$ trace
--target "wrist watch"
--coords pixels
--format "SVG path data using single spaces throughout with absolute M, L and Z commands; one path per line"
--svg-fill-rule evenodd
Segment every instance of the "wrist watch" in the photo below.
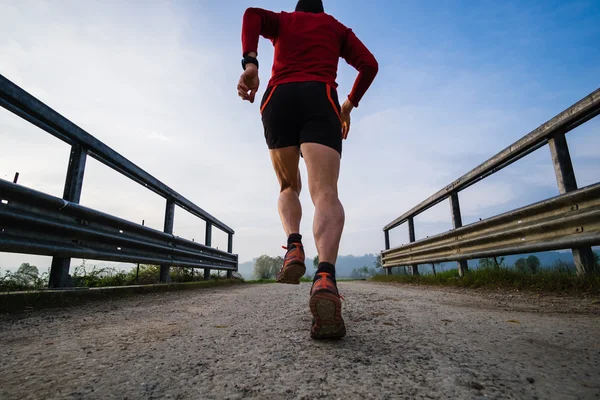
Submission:
M 247 56 L 249 55 L 245 55 L 242 60 L 242 68 L 245 70 L 247 64 L 252 63 L 250 64 L 255 64 L 257 68 L 259 67 L 259 63 L 257 59 L 258 58 Z

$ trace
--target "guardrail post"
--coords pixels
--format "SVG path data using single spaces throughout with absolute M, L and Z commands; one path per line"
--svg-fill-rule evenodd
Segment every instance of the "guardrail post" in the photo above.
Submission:
M 388 230 L 384 230 L 385 246 L 385 250 L 389 250 L 390 248 L 390 241 L 389 232 Z M 392 269 L 390 268 L 385 268 L 386 275 L 392 275 Z
M 549 145 L 559 191 L 561 195 L 578 189 L 577 184 L 570 155 L 566 138 L 564 134 L 560 133 L 549 139 L 548 143 Z M 593 252 L 591 247 L 584 247 L 572 249 L 573 256 L 578 275 L 588 275 L 593 273 L 595 268 L 595 261 Z
M 164 226 L 164 232 L 169 234 L 173 233 L 174 222 L 175 206 L 175 202 L 169 198 L 166 203 L 165 217 Z M 160 283 L 168 283 L 170 278 L 169 273 L 170 269 L 170 265 L 166 264 L 162 264 L 160 267 Z
M 227 252 L 231 254 L 233 253 L 233 235 L 232 233 L 228 233 L 228 243 Z M 227 279 L 232 279 L 233 275 L 233 271 L 227 271 Z
M 71 148 L 63 195 L 63 200 L 79 204 L 80 200 L 87 156 L 87 151 L 79 145 L 73 145 Z M 68 286 L 68 280 L 71 258 L 53 257 L 49 277 L 49 288 L 56 288 Z
M 208 221 L 206 221 L 205 241 L 205 245 L 209 247 L 213 246 L 212 245 L 212 224 Z M 204 270 L 204 279 L 209 281 L 210 277 L 210 269 L 206 268 Z
M 416 242 L 415 241 L 415 237 L 414 218 L 412 217 L 408 218 L 409 239 L 410 243 Z M 412 274 L 415 275 L 419 275 L 418 266 L 419 265 L 412 265 Z
M 462 227 L 462 219 L 459 200 L 458 193 L 453 191 L 450 196 L 450 203 L 452 216 L 453 228 L 456 229 Z M 458 268 L 459 276 L 462 277 L 468 270 L 468 263 L 465 259 L 461 261 L 458 261 Z

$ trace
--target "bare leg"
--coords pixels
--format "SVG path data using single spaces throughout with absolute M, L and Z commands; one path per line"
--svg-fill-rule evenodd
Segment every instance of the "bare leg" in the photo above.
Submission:
M 284 230 L 287 236 L 295 233 L 299 233 L 302 214 L 302 210 L 299 196 L 301 189 L 301 181 L 298 166 L 300 155 L 300 149 L 296 146 L 292 146 L 279 149 L 270 150 L 272 164 L 280 184 L 280 194 L 278 202 L 278 207 L 279 213 Z
M 337 186 L 340 168 L 340 155 L 336 150 L 320 144 L 312 143 L 304 143 L 301 147 L 307 167 L 310 194 L 315 208 L 315 213 L 313 225 L 313 231 L 320 262 L 325 262 L 335 265 L 337 259 L 340 241 L 345 221 L 345 215 L 343 207 L 338 198 L 338 190 Z

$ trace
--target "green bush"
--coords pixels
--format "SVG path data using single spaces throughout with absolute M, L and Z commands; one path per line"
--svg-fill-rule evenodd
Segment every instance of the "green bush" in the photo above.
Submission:
M 37 267 L 28 263 L 23 263 L 16 272 L 6 271 L 2 277 L 0 274 L 0 291 L 12 291 L 35 290 L 48 286 L 48 273 L 44 273 L 40 274 Z

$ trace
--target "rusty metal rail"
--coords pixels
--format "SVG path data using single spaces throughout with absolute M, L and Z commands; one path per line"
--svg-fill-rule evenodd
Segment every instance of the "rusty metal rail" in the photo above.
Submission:
M 600 239 L 597 232 L 598 205 L 589 196 L 599 197 L 596 185 L 579 192 L 576 181 L 565 134 L 600 114 L 600 88 L 587 96 L 480 165 L 391 222 L 384 227 L 385 249 L 382 253 L 382 264 L 389 274 L 392 267 L 412 265 L 413 273 L 418 274 L 418 264 L 446 261 L 458 261 L 459 272 L 461 276 L 468 270 L 467 259 L 499 255 L 520 254 L 536 251 L 572 248 L 576 266 L 580 275 L 590 274 L 594 269 L 594 257 L 590 246 L 600 244 Z M 546 145 L 549 146 L 554 166 L 558 186 L 561 196 L 462 228 L 462 219 L 458 193 Z M 417 215 L 449 198 L 454 231 L 415 241 L 414 219 Z M 551 219 L 546 214 L 537 212 L 552 204 L 562 204 L 566 208 L 577 205 L 578 196 L 588 196 L 587 205 L 594 204 L 585 215 L 581 209 L 569 212 L 562 209 Z M 389 231 L 407 222 L 410 244 L 392 249 Z M 559 227 L 568 221 L 576 225 Z M 583 233 L 572 229 L 585 228 Z

